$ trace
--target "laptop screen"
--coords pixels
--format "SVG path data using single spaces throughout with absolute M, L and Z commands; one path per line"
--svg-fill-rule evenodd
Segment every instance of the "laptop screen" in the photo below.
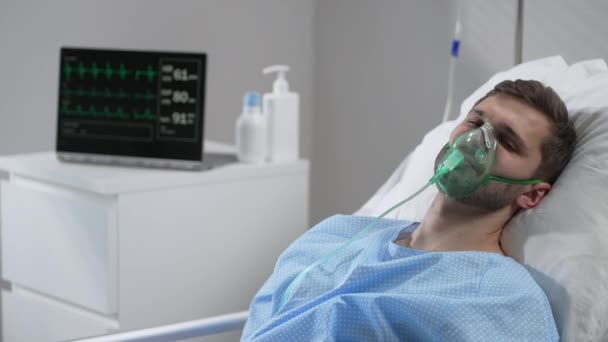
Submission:
M 201 53 L 186 53 L 74 48 L 61 48 L 60 60 L 57 139 L 56 150 L 60 152 L 192 161 L 202 161 L 202 147 L 204 127 L 204 105 L 206 66 L 206 55 Z

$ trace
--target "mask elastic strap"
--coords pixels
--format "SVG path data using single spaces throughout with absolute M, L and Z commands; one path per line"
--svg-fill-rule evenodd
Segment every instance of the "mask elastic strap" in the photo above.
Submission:
M 484 186 L 486 185 L 492 180 L 498 181 L 511 184 L 527 185 L 531 185 L 543 183 L 544 181 L 539 179 L 525 180 L 518 180 L 510 179 L 492 175 L 489 175 L 485 180 L 483 184 Z

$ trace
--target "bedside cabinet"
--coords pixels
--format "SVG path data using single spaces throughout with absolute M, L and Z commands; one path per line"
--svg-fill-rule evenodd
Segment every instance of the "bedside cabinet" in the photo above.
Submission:
M 53 152 L 10 156 L 0 158 L 0 223 L 2 291 L 2 336 L 4 342 L 55 341 L 136 329 L 218 315 L 247 309 L 251 299 L 269 275 L 279 254 L 308 228 L 308 193 L 309 163 L 304 160 L 289 163 L 256 165 L 232 164 L 205 171 L 180 171 L 61 163 Z M 241 335 L 237 332 L 231 335 L 216 336 L 215 340 L 235 340 Z M 206 149 L 220 153 L 225 147 L 209 142 Z

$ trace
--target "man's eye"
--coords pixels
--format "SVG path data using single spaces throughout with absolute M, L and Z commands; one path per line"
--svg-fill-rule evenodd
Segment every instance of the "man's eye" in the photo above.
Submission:
M 507 142 L 501 141 L 501 143 L 505 149 L 506 149 L 511 152 L 514 152 L 515 150 L 514 146 L 511 144 Z
M 479 127 L 483 124 L 479 121 L 471 120 L 468 120 L 469 125 L 476 127 Z

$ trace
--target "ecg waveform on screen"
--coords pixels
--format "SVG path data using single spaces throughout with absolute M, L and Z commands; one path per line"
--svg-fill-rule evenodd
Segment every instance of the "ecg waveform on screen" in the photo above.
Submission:
M 144 100 L 153 101 L 157 99 L 157 95 L 149 90 L 147 89 L 143 92 L 127 92 L 120 88 L 114 91 L 107 88 L 102 89 L 98 89 L 94 87 L 87 89 L 81 87 L 72 89 L 65 86 L 62 90 L 62 94 L 67 97 L 71 96 L 82 97 L 102 98 L 109 99 L 115 98 L 120 99 L 132 99 L 136 100 L 140 99 Z
M 106 80 L 112 80 L 113 77 L 117 77 L 121 80 L 125 80 L 132 75 L 135 81 L 136 80 L 144 79 L 152 83 L 159 73 L 151 64 L 147 64 L 146 69 L 130 69 L 126 67 L 124 63 L 120 63 L 117 68 L 113 67 L 111 63 L 107 62 L 99 66 L 95 61 L 89 64 L 80 62 L 75 65 L 66 61 L 63 67 L 63 72 L 66 80 L 70 80 L 73 75 L 78 76 L 81 80 L 90 75 L 95 81 L 104 76 Z
M 143 120 L 149 120 L 156 121 L 156 116 L 150 108 L 145 108 L 141 112 L 136 109 L 132 109 L 130 112 L 125 111 L 121 106 L 113 110 L 108 106 L 103 106 L 103 108 L 98 108 L 93 105 L 87 106 L 89 107 L 84 109 L 82 105 L 77 105 L 73 108 L 66 104 L 63 104 L 61 108 L 62 113 L 68 116 L 76 116 L 94 118 L 107 118 Z

